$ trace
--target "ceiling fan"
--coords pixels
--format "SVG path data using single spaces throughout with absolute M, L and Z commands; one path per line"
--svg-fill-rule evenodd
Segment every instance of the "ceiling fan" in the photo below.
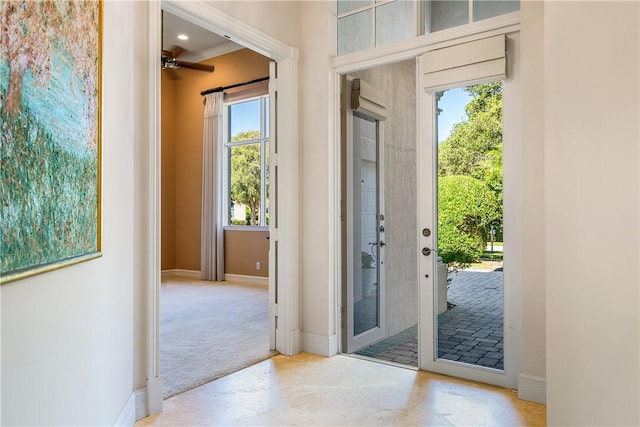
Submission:
M 214 65 L 209 65 L 197 63 L 182 61 L 176 58 L 181 54 L 187 51 L 179 46 L 174 46 L 169 50 L 161 50 L 161 63 L 162 69 L 168 69 L 187 68 L 197 70 L 199 71 L 212 72 L 214 71 Z

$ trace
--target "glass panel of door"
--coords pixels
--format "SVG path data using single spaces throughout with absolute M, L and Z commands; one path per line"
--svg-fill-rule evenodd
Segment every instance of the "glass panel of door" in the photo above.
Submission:
M 379 289 L 380 273 L 379 226 L 378 167 L 378 122 L 354 114 L 353 121 L 354 136 L 353 141 L 353 177 L 354 235 L 353 240 L 354 260 L 361 260 L 354 267 L 353 311 L 354 315 L 353 333 L 354 337 L 380 326 L 380 294 Z
M 497 370 L 504 370 L 504 297 L 503 264 L 502 127 L 502 85 L 501 81 L 455 89 L 436 94 L 437 179 L 437 255 L 435 269 L 435 310 L 436 358 Z

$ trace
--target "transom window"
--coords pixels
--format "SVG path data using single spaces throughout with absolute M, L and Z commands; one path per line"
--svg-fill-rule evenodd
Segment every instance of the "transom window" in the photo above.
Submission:
M 227 186 L 226 191 L 228 203 L 225 224 L 230 225 L 243 225 L 264 226 L 268 225 L 268 171 L 269 139 L 269 99 L 267 95 L 226 104 L 227 123 L 225 137 L 225 155 L 227 178 Z
M 337 26 L 337 51 L 339 56 L 368 49 L 463 25 L 520 10 L 520 0 L 349 0 L 337 0 L 338 21 Z

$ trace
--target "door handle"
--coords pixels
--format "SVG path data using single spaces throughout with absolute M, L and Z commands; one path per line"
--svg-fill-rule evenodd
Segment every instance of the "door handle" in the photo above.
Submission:
M 384 241 L 380 241 L 379 246 L 382 247 L 386 246 L 386 243 Z
M 424 247 L 422 250 L 422 254 L 425 256 L 429 256 L 431 253 L 432 251 L 433 250 L 427 247 Z

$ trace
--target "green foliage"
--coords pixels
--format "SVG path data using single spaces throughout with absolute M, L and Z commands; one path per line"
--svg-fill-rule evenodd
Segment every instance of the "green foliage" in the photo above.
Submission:
M 438 203 L 439 207 L 438 220 L 438 253 L 445 263 L 449 264 L 450 268 L 461 269 L 478 260 L 484 252 L 489 235 L 490 223 L 501 217 L 501 210 L 495 195 L 484 182 L 470 176 L 446 176 L 438 179 Z
M 490 83 L 475 85 L 464 88 L 464 90 L 474 97 L 465 108 L 467 114 L 470 118 L 479 113 L 486 112 L 492 109 L 496 102 L 501 106 L 502 104 L 502 81 L 496 81 Z M 502 115 L 500 111 L 500 121 L 502 117 Z
M 97 249 L 97 184 L 98 165 L 95 157 L 83 158 L 58 147 L 51 136 L 37 121 L 27 108 L 16 115 L 0 108 L 0 270 L 4 273 L 44 264 L 93 252 Z
M 503 260 L 503 252 L 492 252 L 486 251 L 482 254 L 481 259 L 486 260 Z
M 261 187 L 260 183 L 261 175 L 260 148 L 260 144 L 248 144 L 233 147 L 231 153 L 231 198 L 233 202 L 245 205 L 249 209 L 251 225 L 257 225 L 261 199 Z
M 464 89 L 474 96 L 465 108 L 468 119 L 455 125 L 449 137 L 439 146 L 438 168 L 439 176 L 462 175 L 470 176 L 486 182 L 501 203 L 502 201 L 502 172 L 503 168 L 502 149 L 502 90 L 501 81 L 468 87 Z

